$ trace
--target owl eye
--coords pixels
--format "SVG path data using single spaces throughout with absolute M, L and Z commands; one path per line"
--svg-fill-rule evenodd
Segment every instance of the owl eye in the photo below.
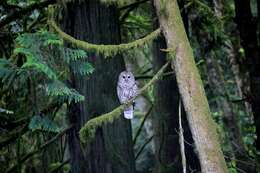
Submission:
M 130 76 L 127 77 L 130 78 Z
M 125 76 L 122 77 L 125 78 Z

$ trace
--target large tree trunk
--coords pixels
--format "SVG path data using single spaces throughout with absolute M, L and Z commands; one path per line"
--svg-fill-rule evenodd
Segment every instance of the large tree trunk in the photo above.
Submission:
M 178 111 L 179 103 L 179 92 L 177 84 L 175 74 L 166 78 L 155 83 L 154 94 L 154 102 L 153 121 L 154 131 L 155 137 L 154 137 L 156 153 L 156 173 L 172 173 L 176 172 L 177 173 L 182 172 L 182 166 L 180 150 L 179 139 L 179 134 L 177 129 L 179 129 Z M 193 148 L 190 144 L 193 144 L 193 140 L 188 124 L 187 120 L 183 121 L 184 136 L 186 141 L 189 143 L 188 145 L 186 142 L 185 149 L 187 161 L 187 165 L 191 170 L 198 171 L 200 170 L 199 162 L 197 157 L 193 150 Z M 156 39 L 153 43 L 153 47 L 152 51 L 153 55 L 153 67 L 154 71 L 157 71 L 166 63 L 167 59 L 166 53 L 161 51 L 160 49 L 166 49 L 167 45 L 163 36 Z M 158 20 L 155 20 L 154 25 L 155 29 L 159 27 Z M 171 72 L 171 67 L 166 70 Z
M 253 17 L 251 12 L 250 1 L 242 0 L 235 0 L 235 13 L 236 11 L 235 21 L 237 24 L 240 36 L 240 41 L 245 51 L 245 53 L 246 59 L 244 64 L 249 72 L 250 80 L 250 88 L 251 92 L 249 96 L 249 100 L 251 104 L 256 128 L 256 136 L 257 134 L 256 146 L 257 150 L 260 150 L 260 94 L 260 58 L 259 56 L 260 54 L 257 37 L 257 25 L 256 21 Z
M 162 1 L 158 0 L 154 0 L 155 5 L 159 19 L 160 25 L 163 31 L 171 57 L 173 58 L 172 51 L 177 47 L 175 59 L 172 59 L 172 67 L 175 71 L 178 85 L 181 96 L 187 116 L 200 161 L 201 169 L 203 173 L 223 173 L 227 172 L 227 168 L 225 162 L 218 139 L 218 136 L 216 130 L 216 126 L 211 116 L 208 103 L 205 94 L 204 88 L 197 68 L 195 64 L 193 53 L 188 40 L 183 24 L 178 5 L 176 0 L 168 0 Z
M 133 149 L 132 145 L 130 121 L 122 118 L 97 130 L 96 136 L 94 140 L 87 148 L 81 145 L 78 132 L 82 125 L 86 123 L 90 118 L 110 111 L 114 108 L 119 105 L 116 93 L 117 78 L 119 74 L 124 68 L 123 58 L 120 56 L 105 59 L 102 55 L 98 55 L 93 52 L 88 52 L 89 57 L 88 60 L 95 66 L 95 72 L 88 77 L 82 77 L 71 75 L 73 87 L 85 96 L 85 101 L 79 104 L 73 104 L 69 107 L 69 111 L 68 115 L 70 123 L 75 124 L 75 128 L 69 132 L 68 138 L 70 155 L 71 169 L 71 173 L 131 173 L 135 172 Z M 68 3 L 64 13 L 64 18 L 63 22 L 64 30 L 69 34 L 78 39 L 98 44 L 120 44 L 120 36 L 117 9 L 113 6 L 108 6 L 95 0 L 87 0 L 85 1 L 73 1 Z
M 182 166 L 180 150 L 179 139 L 179 134 L 177 130 L 179 127 L 178 115 L 179 97 L 179 92 L 175 76 L 174 75 L 166 78 L 160 81 L 155 84 L 154 92 L 155 104 L 154 102 L 153 122 L 155 137 L 156 156 L 157 162 L 156 169 L 158 173 L 174 173 L 174 172 L 178 173 L 182 171 Z M 154 70 L 157 71 L 166 63 L 166 54 L 159 49 L 165 49 L 166 45 L 165 41 L 163 37 L 159 37 L 153 44 L 153 58 Z M 190 169 L 198 171 L 200 168 L 197 156 L 192 149 L 194 148 L 186 143 L 185 150 L 187 157 L 187 164 Z M 185 139 L 191 145 L 193 142 L 190 130 L 187 121 L 183 121 L 183 127 L 184 131 Z M 167 71 L 171 71 L 170 67 Z

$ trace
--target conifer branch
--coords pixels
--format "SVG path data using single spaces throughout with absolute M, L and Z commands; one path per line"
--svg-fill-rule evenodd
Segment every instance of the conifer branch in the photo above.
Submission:
M 53 20 L 49 20 L 48 22 L 49 26 L 53 28 L 63 40 L 70 42 L 80 48 L 89 51 L 94 51 L 99 54 L 103 54 L 106 57 L 111 56 L 124 51 L 127 50 L 142 46 L 147 43 L 153 40 L 159 36 L 161 32 L 159 28 L 146 36 L 140 39 L 138 39 L 132 42 L 119 44 L 117 45 L 106 45 L 100 44 L 100 45 L 89 43 L 85 41 L 79 40 L 62 31 Z
M 91 119 L 85 123 L 85 125 L 81 128 L 79 133 L 80 135 L 80 140 L 84 143 L 89 143 L 90 140 L 94 138 L 96 131 L 96 129 L 103 126 L 104 124 L 111 123 L 115 120 L 113 119 L 118 119 L 121 115 L 124 110 L 124 108 L 128 106 L 141 94 L 157 81 L 160 79 L 163 74 L 164 70 L 166 69 L 169 64 L 169 62 L 166 63 L 166 64 L 162 66 L 160 70 L 154 76 L 144 87 L 140 89 L 137 95 L 131 99 L 126 103 L 121 105 L 110 112 L 104 114 Z

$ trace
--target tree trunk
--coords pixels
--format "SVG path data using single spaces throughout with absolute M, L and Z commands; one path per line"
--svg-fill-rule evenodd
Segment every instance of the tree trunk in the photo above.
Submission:
M 169 50 L 169 54 L 173 56 L 171 51 L 177 47 L 175 59 L 172 59 L 172 67 L 175 71 L 178 85 L 181 96 L 187 116 L 187 117 L 195 143 L 201 167 L 202 173 L 223 173 L 227 172 L 227 168 L 225 162 L 218 139 L 218 136 L 216 130 L 216 125 L 211 117 L 209 107 L 201 79 L 197 68 L 195 64 L 193 53 L 188 40 L 183 24 L 178 5 L 176 0 L 166 0 L 162 1 L 158 0 L 154 0 L 155 5 L 159 19 L 160 25 L 163 31 L 167 44 Z
M 153 121 L 154 131 L 155 137 L 154 137 L 156 153 L 156 172 L 161 173 L 174 172 L 178 173 L 182 171 L 182 166 L 179 141 L 179 134 L 177 129 L 179 129 L 178 113 L 179 99 L 179 92 L 177 84 L 175 74 L 166 78 L 155 83 L 154 94 L 155 101 L 154 102 Z M 152 51 L 153 55 L 153 67 L 154 71 L 158 71 L 167 61 L 166 54 L 159 49 L 166 49 L 166 43 L 164 37 L 160 37 L 153 42 L 153 47 Z M 191 170 L 198 171 L 200 170 L 200 167 L 198 159 L 194 151 L 192 146 L 185 143 L 185 149 L 187 160 L 187 165 Z M 189 144 L 193 144 L 193 139 L 186 119 L 182 121 L 183 125 L 185 139 Z M 154 24 L 154 29 L 159 27 L 158 20 L 156 20 Z M 171 68 L 168 68 L 167 72 L 171 71 Z
M 246 67 L 249 72 L 250 80 L 250 88 L 251 92 L 249 96 L 249 102 L 251 103 L 253 116 L 254 116 L 254 120 L 256 129 L 257 140 L 256 141 L 256 146 L 257 150 L 260 150 L 260 94 L 260 60 L 259 56 L 260 54 L 257 37 L 257 25 L 256 21 L 253 17 L 251 12 L 250 1 L 240 0 L 235 0 L 235 13 L 236 11 L 235 21 L 237 24 L 238 29 L 240 33 L 240 42 L 244 49 L 246 58 L 245 63 L 244 63 Z
M 133 148 L 132 143 L 130 121 L 122 118 L 97 130 L 95 139 L 86 147 L 81 145 L 78 132 L 82 125 L 86 123 L 90 118 L 110 111 L 114 108 L 119 105 L 116 93 L 117 78 L 120 72 L 124 70 L 124 64 L 122 56 L 118 56 L 105 59 L 102 55 L 98 55 L 93 52 L 87 52 L 89 57 L 88 60 L 92 63 L 95 68 L 95 72 L 88 77 L 82 77 L 71 74 L 71 78 L 73 87 L 85 96 L 85 101 L 78 104 L 72 104 L 69 108 L 68 118 L 71 124 L 75 124 L 75 128 L 69 132 L 68 136 L 71 167 L 71 173 L 131 173 L 135 172 Z M 98 44 L 120 44 L 120 39 L 119 24 L 117 11 L 115 7 L 102 4 L 98 1 L 94 0 L 88 0 L 84 1 L 74 1 L 67 3 L 67 7 L 64 11 L 64 18 L 63 22 L 64 30 L 75 38 Z

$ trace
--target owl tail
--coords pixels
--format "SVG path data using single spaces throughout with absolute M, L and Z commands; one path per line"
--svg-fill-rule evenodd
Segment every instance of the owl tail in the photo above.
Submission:
M 125 107 L 124 113 L 124 117 L 127 119 L 132 119 L 133 117 L 134 112 L 133 105 L 130 106 L 126 108 Z

